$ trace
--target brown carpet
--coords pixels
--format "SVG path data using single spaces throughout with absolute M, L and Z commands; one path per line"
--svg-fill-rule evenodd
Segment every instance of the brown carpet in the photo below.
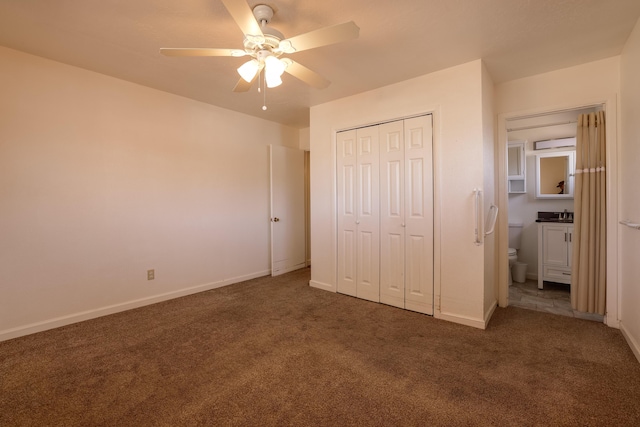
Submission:
M 0 343 L 0 426 L 62 426 L 307 425 L 322 426 L 375 425 L 640 426 L 640 366 L 619 331 L 597 323 L 516 308 L 497 309 L 486 332 L 415 313 L 310 288 L 308 268 L 275 278 L 267 277 Z

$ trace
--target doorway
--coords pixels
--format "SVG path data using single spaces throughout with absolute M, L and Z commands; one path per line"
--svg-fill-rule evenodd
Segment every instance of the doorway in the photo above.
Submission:
M 505 214 L 499 224 L 499 269 L 499 304 L 504 307 L 510 305 L 574 317 L 581 317 L 606 322 L 606 318 L 574 312 L 569 301 L 570 285 L 546 281 L 543 289 L 538 289 L 539 266 L 541 262 L 538 247 L 539 235 L 537 219 L 539 212 L 573 212 L 573 198 L 557 197 L 543 198 L 536 194 L 537 179 L 536 154 L 565 150 L 575 150 L 575 147 L 565 147 L 561 145 L 550 148 L 542 148 L 548 144 L 535 142 L 575 137 L 577 117 L 581 114 L 605 109 L 609 103 L 603 102 L 579 107 L 556 110 L 542 111 L 526 114 L 506 114 L 500 116 L 498 133 L 500 142 L 499 155 L 504 160 L 499 162 L 499 198 L 500 208 Z M 515 286 L 509 286 L 509 224 L 522 224 L 521 244 L 518 252 L 517 263 L 526 264 L 524 277 L 520 276 L 518 282 L 513 282 Z M 523 182 L 519 179 L 514 186 L 509 179 L 509 168 L 513 167 L 508 158 L 510 141 L 524 144 L 524 163 Z M 606 133 L 615 132 L 615 110 L 613 118 L 609 117 L 612 129 Z M 615 190 L 607 204 L 608 213 L 615 197 Z M 611 171 L 610 159 L 616 159 L 612 153 L 607 160 L 607 170 Z M 611 259 L 606 266 L 608 270 L 615 269 L 615 265 Z M 612 295 L 617 295 L 617 285 L 611 281 L 612 287 Z M 615 138 L 611 138 L 614 142 L 608 150 L 615 153 Z M 609 305 L 616 307 L 616 300 L 606 304 L 609 312 Z M 524 271 L 521 264 L 518 272 Z M 607 249 L 609 251 L 610 239 Z
M 271 266 L 272 277 L 305 267 L 307 262 L 306 255 L 306 191 L 305 168 L 306 164 L 304 151 L 284 146 L 269 145 L 270 177 Z

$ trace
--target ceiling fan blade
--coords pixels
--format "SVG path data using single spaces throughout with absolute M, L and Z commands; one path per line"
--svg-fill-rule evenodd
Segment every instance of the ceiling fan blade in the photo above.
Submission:
M 263 36 L 263 34 L 259 24 L 256 20 L 251 9 L 245 0 L 221 0 L 237 24 L 245 35 Z
M 245 92 L 249 91 L 255 81 L 258 77 L 260 73 L 256 74 L 251 82 L 248 82 L 242 78 L 241 77 L 233 90 L 233 92 Z
M 300 64 L 287 58 L 290 63 L 285 70 L 288 73 L 309 85 L 318 89 L 323 89 L 329 86 L 331 82 L 323 77 L 319 74 Z
M 359 34 L 359 27 L 352 21 L 323 28 L 299 35 L 288 39 L 295 51 L 301 51 L 346 41 L 353 39 L 358 38 Z
M 237 49 L 229 49 L 207 48 L 161 48 L 160 53 L 166 56 L 184 57 L 195 56 L 244 56 L 245 52 L 241 50 Z

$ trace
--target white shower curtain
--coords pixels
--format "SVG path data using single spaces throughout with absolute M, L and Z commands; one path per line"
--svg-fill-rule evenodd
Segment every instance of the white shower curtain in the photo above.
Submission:
M 573 308 L 579 311 L 605 315 L 606 291 L 606 182 L 605 165 L 606 161 L 605 128 L 605 119 L 604 112 L 596 112 L 578 116 L 576 148 L 575 192 L 574 197 L 574 221 L 571 294 L 571 303 Z

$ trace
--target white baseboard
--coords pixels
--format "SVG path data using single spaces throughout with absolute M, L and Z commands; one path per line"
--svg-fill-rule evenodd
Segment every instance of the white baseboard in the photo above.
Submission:
M 335 286 L 321 282 L 310 280 L 309 283 L 310 286 L 316 288 L 332 292 L 336 292 Z
M 486 329 L 487 325 L 488 325 L 491 318 L 496 309 L 498 304 L 497 300 L 491 304 L 491 305 L 485 314 L 484 321 L 484 327 L 481 329 Z
M 272 270 L 271 273 L 274 276 L 282 275 L 283 274 L 297 270 L 304 268 L 306 268 L 306 262 L 304 262 L 299 264 L 276 270 Z
M 0 331 L 0 342 L 19 337 L 60 327 L 75 323 L 145 306 L 168 300 L 214 289 L 260 277 L 270 274 L 270 270 L 262 271 L 223 280 L 195 286 L 139 299 L 76 313 L 9 329 Z
M 473 327 L 480 329 L 486 329 L 487 324 L 484 320 L 480 319 L 463 316 L 448 313 L 444 313 L 436 311 L 434 314 L 435 318 Z
M 628 331 L 627 331 L 622 322 L 619 322 L 620 331 L 621 331 L 623 336 L 627 342 L 638 361 L 640 364 L 640 345 Z
M 613 318 L 613 316 L 609 316 L 606 314 L 605 313 L 604 320 L 604 324 L 612 328 L 619 329 L 620 329 L 620 321 L 616 319 Z

